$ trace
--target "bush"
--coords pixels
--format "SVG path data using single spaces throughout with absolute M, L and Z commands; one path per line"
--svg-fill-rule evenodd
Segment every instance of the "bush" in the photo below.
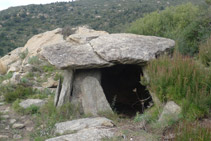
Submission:
M 129 32 L 137 34 L 148 35 L 158 36 L 170 38 L 175 40 L 177 44 L 176 45 L 180 53 L 191 56 L 195 55 L 198 51 L 198 45 L 203 41 L 209 37 L 211 32 L 211 28 L 210 19 L 211 17 L 209 8 L 200 8 L 191 4 L 192 3 L 188 3 L 188 4 L 181 5 L 174 7 L 169 7 L 162 11 L 153 12 L 144 16 L 144 17 L 132 23 L 128 30 Z
M 206 43 L 200 45 L 199 50 L 199 58 L 203 65 L 204 64 L 206 66 L 211 66 L 211 38 L 206 41 L 208 42 L 204 42 Z
M 4 97 L 5 97 L 5 101 L 9 103 L 12 103 L 13 102 L 17 99 L 25 99 L 31 95 L 35 94 L 35 91 L 30 87 L 26 87 L 19 85 L 17 86 L 11 86 L 5 87 L 3 91 L 5 92 Z
M 199 117 L 203 117 L 204 115 L 208 114 L 211 107 L 211 72 L 199 67 L 191 58 L 185 57 L 177 53 L 175 53 L 172 59 L 166 56 L 161 57 L 157 60 L 151 61 L 147 67 L 147 72 L 149 76 L 150 80 L 149 85 L 148 83 L 149 88 L 152 92 L 156 93 L 158 97 L 162 102 L 166 102 L 172 100 L 182 106 L 182 115 L 189 119 L 194 119 Z
M 41 62 L 37 56 L 33 56 L 28 59 L 28 63 L 34 65 L 39 65 Z

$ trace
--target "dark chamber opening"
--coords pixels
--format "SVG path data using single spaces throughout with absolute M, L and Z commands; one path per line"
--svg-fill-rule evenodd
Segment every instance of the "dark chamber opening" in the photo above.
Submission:
M 125 116 L 133 116 L 138 112 L 142 113 L 143 111 L 141 100 L 147 99 L 144 103 L 144 108 L 146 108 L 152 100 L 150 95 L 148 91 L 147 92 L 146 87 L 140 84 L 140 76 L 143 75 L 142 69 L 140 66 L 136 65 L 117 65 L 112 67 L 106 68 L 101 69 L 102 75 L 101 84 L 102 86 L 107 99 L 111 106 L 113 110 L 114 110 L 119 114 L 121 114 Z

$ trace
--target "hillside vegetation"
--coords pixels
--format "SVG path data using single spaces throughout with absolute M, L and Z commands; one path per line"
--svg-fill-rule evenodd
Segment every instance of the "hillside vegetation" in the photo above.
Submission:
M 198 48 L 199 44 L 209 38 L 211 31 L 211 9 L 209 5 L 209 4 L 202 6 L 197 6 L 190 3 L 186 3 L 188 4 L 181 5 L 174 7 L 169 7 L 164 10 L 160 12 L 158 11 L 147 14 L 142 18 L 139 19 L 132 23 L 133 24 L 129 27 L 128 31 L 136 34 L 147 35 L 151 35 L 165 37 L 173 39 L 177 42 L 177 46 L 176 47 L 179 52 L 186 55 L 192 56 L 198 53 L 199 52 Z
M 168 6 L 172 6 L 188 2 L 198 3 L 202 3 L 203 0 L 153 0 L 79 0 L 81 1 L 55 3 L 44 5 L 32 5 L 17 7 L 10 8 L 6 10 L 0 11 L 0 56 L 2 56 L 13 49 L 24 45 L 29 38 L 34 35 L 42 32 L 54 29 L 59 27 L 72 26 L 87 25 L 94 29 L 100 30 L 104 30 L 110 32 L 123 32 L 129 23 L 143 16 L 143 14 L 151 12 L 157 10 L 162 10 Z

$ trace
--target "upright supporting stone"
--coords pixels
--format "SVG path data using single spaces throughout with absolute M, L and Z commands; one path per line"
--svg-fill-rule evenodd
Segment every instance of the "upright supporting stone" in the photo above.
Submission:
M 82 81 L 81 89 L 82 93 L 82 103 L 83 109 L 85 114 L 89 114 L 96 115 L 100 112 L 107 111 L 111 111 L 112 113 L 112 110 L 106 98 L 102 88 L 99 82 L 96 78 L 88 76 Z
M 57 106 L 62 106 L 62 105 L 70 100 L 71 90 L 72 92 L 73 78 L 73 74 L 74 76 L 73 71 L 74 70 L 66 70 L 64 76 L 64 80 L 62 86 L 61 92 L 59 98 Z
M 59 99 L 61 91 L 62 86 L 61 83 L 61 79 L 60 77 L 59 81 L 56 91 L 54 99 L 54 105 L 57 106 L 58 104 Z
M 81 89 L 82 82 L 85 77 L 90 76 L 96 78 L 99 82 L 100 84 L 101 80 L 101 73 L 100 71 L 96 69 L 97 70 L 91 70 L 93 69 L 87 70 L 87 69 L 85 70 L 76 70 L 76 72 L 74 74 L 73 86 L 73 90 L 71 99 L 71 103 L 74 105 L 78 106 L 79 109 L 80 107 L 80 112 L 83 113 L 84 111 L 82 105 L 82 97 L 83 97 Z

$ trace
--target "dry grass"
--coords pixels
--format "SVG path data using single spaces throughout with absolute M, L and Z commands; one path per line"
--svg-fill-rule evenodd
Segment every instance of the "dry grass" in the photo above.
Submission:
M 7 70 L 7 67 L 3 64 L 1 60 L 0 61 L 0 73 L 1 75 L 6 74 Z

